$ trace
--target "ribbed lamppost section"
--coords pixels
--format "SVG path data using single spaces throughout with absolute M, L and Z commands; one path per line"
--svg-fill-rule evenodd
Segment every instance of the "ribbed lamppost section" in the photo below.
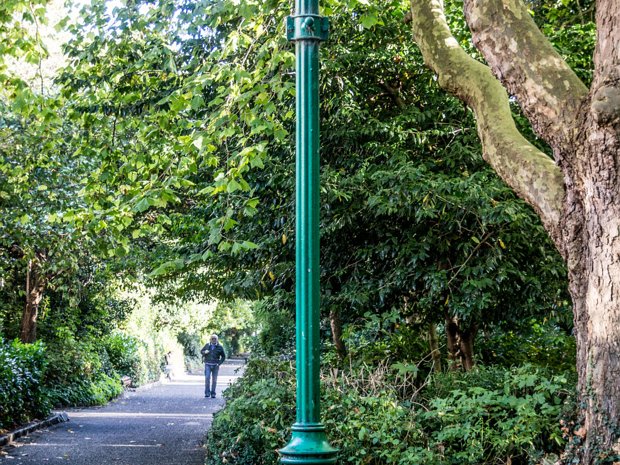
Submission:
M 329 445 L 324 427 L 320 421 L 320 359 L 319 342 L 320 309 L 319 196 L 320 191 L 319 174 L 319 50 L 320 42 L 327 39 L 329 26 L 327 19 L 319 16 L 318 0 L 296 0 L 294 16 L 287 18 L 287 38 L 295 42 L 296 50 L 297 127 L 296 142 L 296 338 L 297 396 L 296 421 L 292 427 L 292 438 L 288 445 L 280 450 L 282 464 L 335 464 L 337 450 Z

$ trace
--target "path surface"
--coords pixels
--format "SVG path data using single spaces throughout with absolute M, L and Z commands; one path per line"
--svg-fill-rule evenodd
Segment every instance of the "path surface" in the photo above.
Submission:
M 205 434 L 212 421 L 212 415 L 225 405 L 220 393 L 241 374 L 235 372 L 241 365 L 228 362 L 221 366 L 218 379 L 217 398 L 204 398 L 204 375 L 184 375 L 154 387 L 127 393 L 121 398 L 103 407 L 66 410 L 71 420 L 34 433 L 5 448 L 0 458 L 0 464 L 41 465 L 204 465 L 205 453 L 202 445 Z

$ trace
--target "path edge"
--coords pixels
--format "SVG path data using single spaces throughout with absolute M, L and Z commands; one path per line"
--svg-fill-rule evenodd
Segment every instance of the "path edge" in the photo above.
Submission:
M 9 445 L 17 439 L 27 435 L 37 430 L 61 423 L 71 421 L 67 412 L 62 411 L 54 413 L 46 419 L 41 421 L 34 421 L 18 428 L 5 434 L 0 435 L 0 448 Z M 106 405 L 115 400 L 126 398 L 128 392 L 133 392 L 147 390 L 162 384 L 161 380 L 152 382 L 133 388 L 125 388 L 121 394 L 116 398 L 106 403 Z
M 69 421 L 68 413 L 64 412 L 58 412 L 45 419 L 46 420 L 32 422 L 27 425 L 12 431 L 4 435 L 0 435 L 0 448 L 11 443 L 15 440 L 39 429 Z

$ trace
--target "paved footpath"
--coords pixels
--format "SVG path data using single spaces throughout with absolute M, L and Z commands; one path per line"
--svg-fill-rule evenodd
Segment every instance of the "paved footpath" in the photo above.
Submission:
M 218 379 L 217 398 L 204 398 L 204 375 L 182 375 L 160 385 L 127 393 L 104 407 L 67 410 L 70 421 L 35 432 L 6 447 L 0 457 L 0 464 L 39 465 L 204 465 L 205 451 L 202 446 L 205 434 L 211 423 L 213 414 L 225 405 L 220 393 L 241 374 L 237 369 L 242 365 L 227 362 L 221 366 Z

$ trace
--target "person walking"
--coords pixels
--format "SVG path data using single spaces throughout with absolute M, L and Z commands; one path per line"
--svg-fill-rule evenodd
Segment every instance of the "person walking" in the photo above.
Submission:
M 219 367 L 226 359 L 226 355 L 222 345 L 219 344 L 219 340 L 217 335 L 212 335 L 209 342 L 200 350 L 205 364 L 205 397 L 216 398 L 216 386 Z
M 172 381 L 172 369 L 173 371 L 172 362 L 172 353 L 173 352 L 169 351 L 164 355 L 164 373 L 167 380 Z

